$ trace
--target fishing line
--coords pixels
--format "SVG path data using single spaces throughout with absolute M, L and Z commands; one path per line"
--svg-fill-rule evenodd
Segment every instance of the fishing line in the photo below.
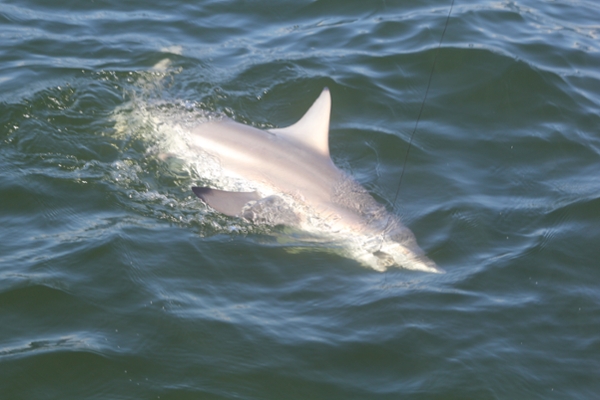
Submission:
M 413 139 L 418 128 L 418 125 L 421 118 L 425 103 L 427 99 L 431 84 L 440 48 L 442 44 L 449 22 L 455 0 L 452 0 L 440 39 L 440 40 L 435 52 L 434 58 L 428 80 L 426 89 L 423 100 L 421 104 L 414 128 L 410 136 L 408 146 L 403 163 L 402 170 L 392 205 L 393 209 L 395 209 L 399 194 L 408 158 L 412 145 Z M 388 218 L 385 226 L 382 232 L 380 247 L 380 249 L 385 240 L 384 237 L 392 232 L 393 228 L 391 213 Z M 385 277 L 384 279 L 384 286 L 385 284 Z
M 406 152 L 400 177 L 398 185 L 392 205 L 394 209 L 399 195 L 399 194 L 402 181 L 406 167 L 407 162 L 410 150 L 412 146 L 413 139 L 418 127 L 431 84 L 434 71 L 438 56 L 439 50 L 442 44 L 449 22 L 454 3 L 454 0 L 452 0 L 451 4 L 440 40 L 434 56 L 434 58 L 425 93 L 416 121 L 415 125 L 410 137 L 408 147 Z

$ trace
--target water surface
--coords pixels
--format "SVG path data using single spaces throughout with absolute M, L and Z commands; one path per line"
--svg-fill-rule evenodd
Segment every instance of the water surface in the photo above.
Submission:
M 198 399 L 572 398 L 589 399 L 600 393 L 599 197 L 600 127 L 600 6 L 591 1 L 456 1 L 437 59 L 427 100 L 408 158 L 397 203 L 393 199 L 451 2 L 331 1 L 233 2 L 3 1 L 0 10 L 0 339 L 0 392 L 3 398 Z M 203 172 L 187 162 L 159 157 L 156 150 L 169 139 L 157 115 L 175 117 L 184 127 L 201 115 L 225 115 L 259 128 L 281 127 L 296 122 L 326 85 L 332 90 L 331 147 L 333 160 L 406 223 L 425 251 L 447 274 L 437 275 L 396 269 L 380 274 L 352 260 L 314 248 L 297 249 L 266 230 L 210 212 L 190 191 Z

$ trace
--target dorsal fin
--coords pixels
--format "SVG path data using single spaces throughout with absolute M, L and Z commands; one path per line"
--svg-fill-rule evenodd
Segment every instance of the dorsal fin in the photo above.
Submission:
M 284 128 L 271 129 L 270 132 L 288 137 L 299 142 L 325 156 L 329 158 L 329 139 L 328 141 L 331 104 L 331 98 L 329 90 L 326 86 L 320 95 L 309 109 L 299 121 L 292 125 Z

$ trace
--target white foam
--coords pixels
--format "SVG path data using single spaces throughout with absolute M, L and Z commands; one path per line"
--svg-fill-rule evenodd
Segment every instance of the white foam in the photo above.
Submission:
M 221 168 L 219 160 L 207 153 L 199 152 L 193 141 L 191 131 L 200 124 L 223 117 L 215 113 L 204 109 L 200 104 L 187 101 L 163 101 L 150 96 L 133 93 L 131 101 L 114 110 L 114 136 L 125 141 L 137 141 L 143 144 L 146 152 L 130 159 L 123 159 L 112 163 L 111 178 L 115 184 L 127 190 L 129 198 L 138 204 L 152 208 L 151 213 L 161 218 L 167 218 L 182 223 L 199 222 L 208 229 L 224 232 L 246 232 L 254 230 L 264 232 L 265 226 L 258 227 L 211 212 L 205 205 L 194 197 L 191 191 L 191 186 L 204 186 L 233 191 L 257 191 L 264 196 L 273 195 L 275 189 L 245 180 Z M 376 253 L 388 253 L 383 235 L 372 235 L 334 226 L 335 222 L 319 216 L 299 199 L 279 193 L 284 202 L 301 217 L 300 226 L 305 234 L 290 236 L 289 241 L 308 246 L 317 242 L 320 249 L 342 254 L 376 270 L 383 271 L 387 268 L 389 260 L 382 259 Z M 164 174 L 176 176 L 177 190 L 165 191 L 158 184 L 154 187 L 147 181 L 145 167 L 153 161 L 161 166 L 155 174 Z M 139 75 L 138 84 L 146 94 L 160 87 L 160 82 L 169 72 L 154 72 Z M 291 244 L 285 248 L 292 250 L 299 248 Z M 389 254 L 397 250 L 390 249 Z

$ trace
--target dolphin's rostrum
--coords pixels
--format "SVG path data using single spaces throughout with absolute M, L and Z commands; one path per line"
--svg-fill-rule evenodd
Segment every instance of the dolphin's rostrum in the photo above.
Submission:
M 257 223 L 292 225 L 304 230 L 333 239 L 339 239 L 345 254 L 374 269 L 382 271 L 391 266 L 431 272 L 442 272 L 419 248 L 411 231 L 400 223 L 399 219 L 374 200 L 370 194 L 347 174 L 337 168 L 331 160 L 329 152 L 329 122 L 331 106 L 330 92 L 326 87 L 304 116 L 294 125 L 279 129 L 262 130 L 227 119 L 200 124 L 192 132 L 192 143 L 200 150 L 215 156 L 224 170 L 252 183 L 258 190 L 251 192 L 232 192 L 203 187 L 193 187 L 193 192 L 213 209 L 226 215 L 242 217 Z

